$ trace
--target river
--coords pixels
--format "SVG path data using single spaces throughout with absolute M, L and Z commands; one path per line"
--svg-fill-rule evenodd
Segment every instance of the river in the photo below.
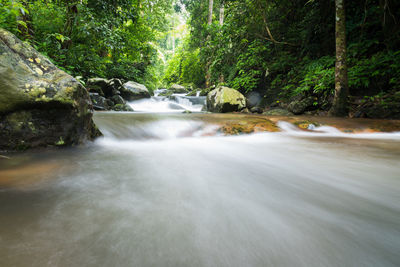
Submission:
M 205 124 L 196 114 L 177 114 L 121 113 L 105 112 L 96 114 L 95 121 L 105 136 L 82 148 L 16 154 L 9 160 L 0 160 L 1 177 L 0 182 L 0 266 L 232 266 L 400 266 L 400 134 L 373 134 L 369 135 L 341 134 L 329 131 L 323 133 L 299 132 L 286 123 L 280 124 L 282 132 L 232 136 L 211 135 L 213 124 Z

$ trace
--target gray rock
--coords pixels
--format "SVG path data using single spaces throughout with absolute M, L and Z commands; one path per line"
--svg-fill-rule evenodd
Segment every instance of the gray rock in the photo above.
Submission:
M 87 80 L 86 86 L 87 90 L 92 93 L 97 93 L 101 96 L 105 96 L 105 92 L 108 92 L 108 80 L 101 78 L 91 78 Z
M 125 100 L 119 95 L 115 95 L 110 99 L 116 104 L 124 104 L 122 105 L 126 104 Z
M 92 101 L 93 107 L 96 110 L 109 110 L 112 105 L 110 106 L 108 102 L 107 104 L 107 99 L 102 96 L 101 96 L 97 93 L 90 93 L 90 97 Z
M 121 95 L 125 100 L 130 101 L 146 98 L 150 98 L 150 94 L 148 90 L 145 85 L 130 81 L 126 83 L 120 88 Z
M 174 84 L 169 87 L 171 88 L 168 88 L 168 91 L 175 93 L 188 93 L 188 90 L 183 86 L 176 84 Z
M 116 104 L 113 108 L 113 110 L 118 111 L 133 111 L 133 110 L 129 105 L 125 104 Z
M 253 107 L 250 109 L 251 113 L 256 113 L 260 114 L 263 113 L 263 109 L 260 107 L 256 106 L 254 107 Z
M 297 115 L 301 114 L 308 110 L 309 110 L 314 107 L 313 106 L 314 101 L 313 97 L 309 97 L 299 100 L 295 100 L 291 102 L 288 106 L 288 110 Z
M 207 107 L 208 111 L 215 112 L 223 113 L 228 112 L 235 112 L 240 111 L 246 108 L 246 99 L 239 91 L 223 86 L 221 86 L 208 93 L 207 98 Z
M 92 121 L 93 112 L 92 105 L 88 92 L 76 79 L 59 69 L 46 58 L 29 45 L 22 42 L 12 34 L 4 29 L 0 29 L 0 150 L 21 150 L 38 147 L 60 145 L 76 145 L 92 139 L 101 134 Z

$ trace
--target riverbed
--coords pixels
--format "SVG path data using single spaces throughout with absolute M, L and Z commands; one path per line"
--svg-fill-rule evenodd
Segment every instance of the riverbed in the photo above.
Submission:
M 210 114 L 175 114 L 121 113 L 105 112 L 95 114 L 95 121 L 105 136 L 84 147 L 17 154 L 10 155 L 11 159 L 0 159 L 0 227 L 0 266 L 400 266 L 400 133 L 342 133 L 330 128 L 319 131 L 301 130 L 286 122 L 278 123 L 279 131 L 227 136 L 219 131 L 218 118 Z

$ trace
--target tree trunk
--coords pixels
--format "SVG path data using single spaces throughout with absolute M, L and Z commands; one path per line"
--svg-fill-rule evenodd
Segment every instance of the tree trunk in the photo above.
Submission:
M 223 26 L 224 20 L 224 13 L 225 9 L 224 5 L 224 1 L 221 1 L 220 11 L 219 18 L 219 22 L 220 26 Z
M 211 62 L 209 59 L 208 62 L 206 64 L 206 78 L 205 76 L 206 84 L 206 88 L 210 87 L 211 80 L 211 76 L 210 69 Z M 209 0 L 209 7 L 208 20 L 208 24 L 209 26 L 212 25 L 213 7 L 213 0 Z M 210 33 L 207 37 L 207 41 L 208 43 L 211 39 L 211 37 Z
M 335 29 L 336 45 L 336 53 L 335 76 L 335 95 L 332 107 L 329 113 L 333 116 L 348 116 L 348 79 L 347 75 L 346 54 L 345 14 L 344 0 L 335 0 L 336 10 L 336 25 Z
M 74 4 L 67 4 L 66 7 L 66 21 L 64 27 L 63 35 L 70 38 L 73 32 L 75 24 L 75 21 L 78 14 L 78 8 L 76 3 L 72 3 Z M 71 46 L 72 42 L 71 40 L 67 40 L 62 43 L 62 45 L 63 49 L 67 49 Z
M 209 0 L 209 6 L 208 21 L 208 25 L 211 25 L 212 24 L 213 8 L 213 0 Z

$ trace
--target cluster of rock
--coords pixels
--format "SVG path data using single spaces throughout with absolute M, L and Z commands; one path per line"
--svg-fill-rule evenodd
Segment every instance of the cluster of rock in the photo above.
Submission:
M 141 99 L 146 98 L 150 98 L 150 94 L 146 86 L 135 82 L 131 81 L 124 83 L 119 79 L 114 78 L 109 80 L 101 78 L 92 78 L 87 81 L 86 85 L 95 110 L 97 110 L 134 111 L 127 103 L 127 101 L 132 101 Z
M 0 28 L 0 151 L 21 150 L 38 147 L 80 144 L 101 134 L 92 121 L 93 108 L 87 90 L 74 78 L 58 68 L 31 46 L 21 41 L 8 31 Z
M 223 86 L 218 86 L 217 88 L 210 91 L 207 95 L 207 111 L 220 113 L 233 112 L 252 113 L 277 116 L 287 116 L 304 114 L 305 113 L 310 115 L 318 108 L 315 104 L 317 100 L 313 97 L 298 97 L 293 99 L 288 103 L 284 103 L 276 102 L 266 108 L 262 103 L 262 98 L 259 94 L 255 93 L 248 95 L 247 98 L 242 94 L 236 90 Z

